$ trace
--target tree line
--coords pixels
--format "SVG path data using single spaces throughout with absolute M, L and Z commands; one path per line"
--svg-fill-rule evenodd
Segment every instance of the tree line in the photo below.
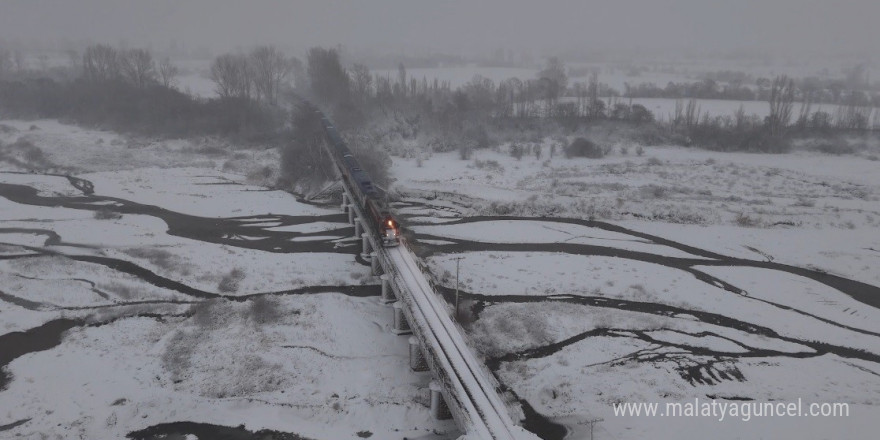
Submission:
M 0 115 L 6 117 L 63 119 L 89 126 L 154 136 L 171 137 L 198 135 L 225 135 L 251 141 L 273 141 L 279 139 L 285 123 L 284 113 L 270 103 L 277 99 L 280 80 L 277 76 L 265 75 L 267 70 L 274 74 L 274 69 L 261 69 L 265 54 L 274 55 L 277 51 L 271 48 L 255 49 L 252 59 L 254 96 L 221 95 L 216 98 L 201 98 L 179 91 L 176 85 L 180 70 L 167 56 L 157 61 L 149 50 L 140 48 L 123 49 L 101 44 L 87 46 L 81 54 L 71 54 L 69 66 L 28 70 L 23 62 L 17 62 L 14 69 L 0 68 Z

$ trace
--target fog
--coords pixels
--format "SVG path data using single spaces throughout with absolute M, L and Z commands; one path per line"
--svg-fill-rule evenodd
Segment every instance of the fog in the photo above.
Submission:
M 438 52 L 473 55 L 499 49 L 539 52 L 597 52 L 694 51 L 703 53 L 743 51 L 780 55 L 801 54 L 854 54 L 877 57 L 880 29 L 873 24 L 880 15 L 880 3 L 875 0 L 756 0 L 718 1 L 692 0 L 556 1 L 552 2 L 493 0 L 412 1 L 400 0 L 362 1 L 317 1 L 151 0 L 4 0 L 0 6 L 0 42 L 27 47 L 50 47 L 97 42 L 164 49 L 173 44 L 187 48 L 204 48 L 216 52 L 266 43 L 298 51 L 318 44 L 389 53 L 402 52 Z

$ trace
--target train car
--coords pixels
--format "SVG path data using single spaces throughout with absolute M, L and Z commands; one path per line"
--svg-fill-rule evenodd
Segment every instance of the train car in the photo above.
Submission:
M 388 209 L 386 204 L 379 199 L 370 197 L 367 201 L 367 215 L 370 217 L 378 237 L 381 238 L 383 246 L 390 247 L 399 245 L 400 224 L 395 220 Z
M 399 245 L 400 225 L 393 216 L 384 200 L 384 195 L 374 185 L 368 174 L 364 171 L 331 122 L 320 110 L 314 110 L 320 117 L 328 147 L 339 169 L 342 178 L 353 193 L 354 202 L 360 206 L 362 211 L 367 217 L 367 221 L 381 241 L 383 246 L 394 246 Z

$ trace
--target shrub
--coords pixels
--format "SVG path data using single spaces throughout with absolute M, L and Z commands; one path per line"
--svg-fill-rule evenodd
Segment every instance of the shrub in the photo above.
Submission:
M 218 284 L 218 291 L 225 293 L 229 293 L 236 292 L 239 288 L 239 283 L 245 278 L 246 274 L 241 268 L 234 268 L 227 274 L 223 276 Z
M 570 158 L 573 157 L 602 158 L 605 154 L 604 149 L 591 141 L 581 137 L 578 137 L 572 141 L 565 150 L 566 156 Z
M 102 207 L 94 212 L 94 218 L 98 220 L 112 220 L 119 219 L 123 216 L 118 213 L 113 211 L 106 207 Z
M 472 155 L 473 149 L 468 143 L 463 143 L 458 147 L 459 156 L 461 160 L 468 160 L 470 159 Z
M 653 184 L 649 184 L 651 185 L 644 186 L 640 188 L 640 192 L 643 196 L 648 197 L 655 199 L 662 199 L 667 197 L 668 191 L 665 187 Z
M 641 146 L 637 146 L 635 151 L 636 151 L 637 156 L 643 156 L 643 155 L 645 151 L 643 147 Z
M 760 222 L 759 219 L 751 217 L 743 213 L 738 213 L 736 220 L 737 225 L 744 227 L 754 227 L 758 226 Z
M 137 248 L 123 251 L 127 255 L 137 258 L 142 258 L 147 260 L 152 264 L 164 270 L 170 270 L 180 268 L 180 263 L 179 258 L 175 257 L 172 253 L 161 249 L 149 248 Z
M 510 155 L 518 160 L 520 160 L 522 157 L 524 153 L 524 147 L 517 144 L 511 144 L 510 147 L 509 152 L 510 150 Z
M 839 155 L 850 154 L 854 154 L 856 151 L 854 147 L 844 142 L 832 143 L 822 143 L 816 146 L 815 149 L 823 153 L 828 154 Z
M 277 298 L 271 297 L 267 295 L 261 295 L 251 300 L 250 307 L 251 320 L 257 324 L 269 324 L 279 322 L 283 316 L 281 309 L 281 305 Z
M 479 169 L 485 169 L 489 171 L 498 172 L 503 172 L 504 170 L 503 166 L 500 165 L 500 163 L 494 160 L 490 160 L 482 161 L 478 159 L 474 161 L 475 166 Z

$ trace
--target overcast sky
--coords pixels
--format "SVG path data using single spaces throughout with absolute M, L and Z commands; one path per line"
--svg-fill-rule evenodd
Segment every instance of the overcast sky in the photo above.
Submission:
M 444 0 L 306 1 L 257 0 L 245 1 L 221 0 L 0 0 L 0 41 L 28 43 L 36 41 L 51 43 L 61 40 L 119 43 L 163 49 L 174 39 L 189 48 L 208 47 L 216 52 L 266 43 L 302 50 L 313 45 L 343 45 L 355 51 L 370 48 L 382 52 L 438 51 L 470 55 L 485 53 L 495 48 L 526 49 L 539 53 L 586 50 L 688 49 L 702 51 L 756 50 L 773 53 L 811 49 L 827 53 L 846 51 L 880 56 L 880 0 L 611 0 L 603 1 Z

